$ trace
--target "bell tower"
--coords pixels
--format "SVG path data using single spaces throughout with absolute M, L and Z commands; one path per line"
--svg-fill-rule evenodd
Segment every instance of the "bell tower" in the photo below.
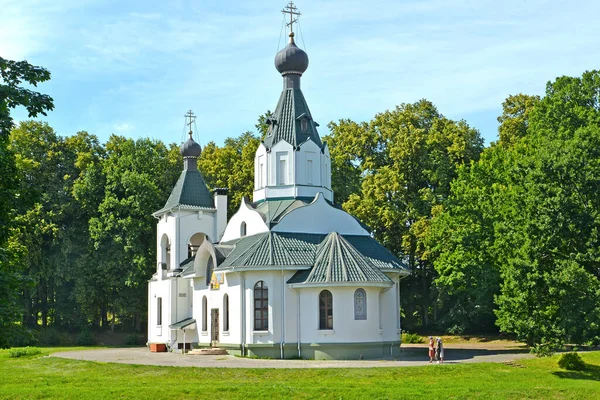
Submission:
M 329 201 L 333 202 L 333 193 L 331 189 L 331 161 L 327 144 L 322 142 L 317 131 L 318 124 L 313 118 L 301 89 L 301 77 L 308 67 L 309 61 L 307 53 L 295 44 L 293 26 L 300 14 L 292 1 L 281 12 L 290 16 L 290 22 L 286 24 L 290 29 L 288 44 L 275 55 L 275 67 L 283 78 L 283 89 L 274 112 L 267 121 L 269 125 L 266 137 L 257 150 L 255 158 L 255 182 L 253 196 L 253 201 L 263 201 L 271 199 L 284 199 L 297 198 L 311 200 L 320 192 Z

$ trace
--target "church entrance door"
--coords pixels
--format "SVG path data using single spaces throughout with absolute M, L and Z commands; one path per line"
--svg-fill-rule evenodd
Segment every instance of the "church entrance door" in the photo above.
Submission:
M 219 338 L 219 310 L 220 309 L 216 308 L 211 310 L 211 345 L 214 347 L 218 346 Z

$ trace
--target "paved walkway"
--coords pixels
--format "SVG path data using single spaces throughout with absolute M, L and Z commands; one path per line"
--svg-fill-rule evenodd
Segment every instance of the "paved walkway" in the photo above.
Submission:
M 396 359 L 378 360 L 275 360 L 242 358 L 228 355 L 223 356 L 193 355 L 186 355 L 170 353 L 151 353 L 145 348 L 119 348 L 73 351 L 52 353 L 52 356 L 72 359 L 102 362 L 110 362 L 132 364 L 189 367 L 216 368 L 356 368 L 428 366 L 427 347 L 411 346 L 403 350 L 403 354 Z M 533 356 L 519 349 L 485 348 L 478 346 L 472 346 L 448 345 L 445 349 L 445 364 L 488 362 L 504 363 L 526 358 L 532 358 Z

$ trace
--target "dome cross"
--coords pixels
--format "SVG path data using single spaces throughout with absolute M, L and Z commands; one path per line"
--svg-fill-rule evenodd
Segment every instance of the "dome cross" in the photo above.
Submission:
M 290 22 L 285 24 L 287 25 L 286 26 L 290 27 L 290 35 L 293 35 L 293 23 L 297 22 L 297 18 L 294 18 L 294 16 L 300 16 L 301 14 L 298 10 L 296 6 L 294 5 L 293 1 L 290 1 L 284 8 L 281 12 L 284 14 L 289 14 L 290 18 Z
M 196 117 L 192 110 L 190 109 L 184 116 L 184 118 L 188 119 L 189 117 L 189 122 L 185 122 L 187 123 L 185 124 L 189 126 L 189 133 L 191 139 L 193 134 L 192 128 L 192 124 L 194 123 Z

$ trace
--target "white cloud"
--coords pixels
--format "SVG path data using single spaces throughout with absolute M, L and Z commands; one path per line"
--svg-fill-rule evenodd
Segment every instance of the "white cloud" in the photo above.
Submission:
M 126 122 L 122 123 L 121 123 L 113 125 L 114 130 L 118 133 L 126 133 L 131 132 L 134 128 L 135 127 L 131 124 Z

